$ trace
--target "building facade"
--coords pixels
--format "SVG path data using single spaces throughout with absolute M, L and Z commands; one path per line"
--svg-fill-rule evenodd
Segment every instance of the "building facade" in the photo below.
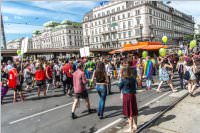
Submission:
M 75 22 L 67 21 L 69 20 L 65 20 L 60 23 L 52 22 L 48 22 L 44 24 L 44 29 L 40 31 L 36 31 L 34 33 L 33 31 L 32 42 L 33 49 L 37 49 L 54 48 L 61 48 L 59 49 L 66 48 L 76 48 L 81 47 L 83 46 L 82 35 L 82 28 L 81 24 Z
M 22 41 L 24 38 L 24 37 L 14 40 L 12 40 L 7 42 L 7 49 L 21 49 Z M 28 49 L 32 49 L 32 40 L 30 37 L 28 40 Z
M 195 24 L 195 34 L 198 34 L 199 36 L 200 32 L 200 24 Z
M 93 9 L 84 16 L 83 25 L 82 23 L 83 29 L 83 39 L 84 45 L 94 48 L 117 48 L 121 47 L 125 44 L 130 43 L 134 43 L 140 41 L 161 41 L 162 36 L 166 35 L 170 41 L 167 43 L 175 43 L 177 39 L 181 38 L 184 35 L 188 34 L 190 35 L 194 33 L 194 22 L 192 16 L 187 15 L 173 8 L 166 5 L 162 2 L 156 1 L 116 1 L 114 2 L 110 2 L 107 4 L 97 7 Z

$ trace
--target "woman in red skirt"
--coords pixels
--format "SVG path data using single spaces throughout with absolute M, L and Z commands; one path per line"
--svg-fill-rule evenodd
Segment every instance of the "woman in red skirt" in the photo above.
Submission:
M 138 111 L 136 97 L 136 80 L 133 75 L 132 70 L 133 69 L 129 66 L 122 69 L 122 78 L 119 87 L 123 94 L 123 113 L 127 118 L 128 116 L 129 124 L 129 129 L 128 129 L 124 132 L 135 132 L 137 129 L 137 121 Z

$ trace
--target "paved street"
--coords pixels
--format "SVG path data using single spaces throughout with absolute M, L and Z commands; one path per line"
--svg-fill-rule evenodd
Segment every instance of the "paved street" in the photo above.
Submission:
M 200 93 L 200 89 L 196 90 L 195 95 L 197 97 L 191 97 L 189 96 L 184 99 L 179 103 L 178 102 L 177 106 L 165 114 L 160 118 L 149 128 L 144 130 L 142 133 L 199 133 L 200 131 L 199 125 L 200 121 L 200 97 L 199 99 Z
M 122 120 L 123 116 L 121 115 L 122 103 L 120 98 L 120 94 L 117 86 L 113 84 L 112 89 L 114 94 L 107 97 L 105 112 L 105 117 L 103 120 L 99 120 L 96 113 L 92 114 L 87 114 L 85 106 L 84 101 L 81 101 L 80 106 L 75 113 L 80 117 L 78 119 L 74 120 L 71 119 L 71 109 L 73 98 L 68 96 L 64 96 L 61 89 L 57 89 L 54 91 L 50 90 L 47 97 L 38 99 L 35 91 L 32 91 L 27 101 L 23 103 L 19 102 L 15 104 L 8 103 L 12 101 L 12 97 L 6 97 L 5 102 L 2 106 L 2 133 L 14 133 L 12 132 L 20 133 L 47 133 L 51 132 L 60 133 L 67 132 L 71 133 L 75 132 L 79 133 L 101 132 L 110 127 L 114 124 Z M 172 93 L 167 90 L 164 84 L 163 88 L 166 90 L 160 93 L 156 93 L 155 90 L 149 91 L 142 90 L 138 90 L 137 98 L 138 102 L 139 109 L 142 109 L 142 107 L 147 106 L 158 101 L 160 99 L 166 97 Z M 91 103 L 93 108 L 97 108 L 99 98 L 95 90 L 89 91 L 89 94 Z M 176 86 L 178 85 L 178 82 L 175 82 Z M 176 76 L 175 81 L 178 80 Z M 155 85 L 154 88 L 158 86 Z

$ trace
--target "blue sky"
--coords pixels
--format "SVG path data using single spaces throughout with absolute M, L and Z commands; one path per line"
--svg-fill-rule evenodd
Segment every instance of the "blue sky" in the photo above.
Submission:
M 99 5 L 100 2 L 94 1 L 90 1 L 84 0 L 86 1 L 33 1 L 29 2 L 21 1 L 6 1 L 2 2 L 2 11 L 3 15 L 4 25 L 6 36 L 6 41 L 19 38 L 20 37 L 27 36 L 31 37 L 31 35 L 34 30 L 38 30 L 43 28 L 43 23 L 44 23 L 51 20 L 59 22 L 66 19 L 74 21 L 81 22 L 85 13 L 89 11 L 93 8 Z M 190 14 L 194 16 L 196 22 L 200 24 L 200 11 L 199 4 L 200 6 L 200 1 L 172 1 L 171 6 L 175 8 L 188 14 Z

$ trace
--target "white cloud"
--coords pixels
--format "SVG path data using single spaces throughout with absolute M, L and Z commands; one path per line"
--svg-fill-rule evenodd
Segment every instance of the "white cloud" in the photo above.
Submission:
M 4 6 L 2 6 L 2 12 L 5 13 L 17 15 L 24 16 L 32 15 L 33 16 L 37 15 L 38 16 L 43 16 L 44 14 L 44 12 L 35 10 L 28 9 L 16 7 Z
M 40 30 L 44 27 L 40 26 L 31 25 L 19 24 L 10 24 L 8 25 L 4 25 L 5 30 L 4 28 L 4 30 L 6 34 L 29 34 L 33 32 L 35 30 Z
M 14 19 L 23 19 L 23 17 L 19 16 L 14 16 Z
M 86 1 L 82 0 L 84 1 L 58 1 L 60 2 L 56 1 L 57 2 L 53 1 L 49 2 L 47 1 L 37 1 L 33 2 L 33 6 L 34 5 L 38 7 L 52 10 L 57 10 L 55 11 L 60 10 L 65 11 L 69 9 L 70 7 L 70 9 L 73 8 L 81 7 L 82 8 L 91 8 L 95 7 L 96 3 L 96 1 Z
M 199 4 L 200 6 L 200 1 L 172 1 L 170 5 L 171 6 L 180 11 L 185 13 L 189 15 L 192 15 L 194 17 L 195 21 L 196 22 L 200 24 L 200 11 Z
M 3 20 L 6 21 L 10 20 L 9 19 L 9 17 L 7 16 L 3 16 Z

